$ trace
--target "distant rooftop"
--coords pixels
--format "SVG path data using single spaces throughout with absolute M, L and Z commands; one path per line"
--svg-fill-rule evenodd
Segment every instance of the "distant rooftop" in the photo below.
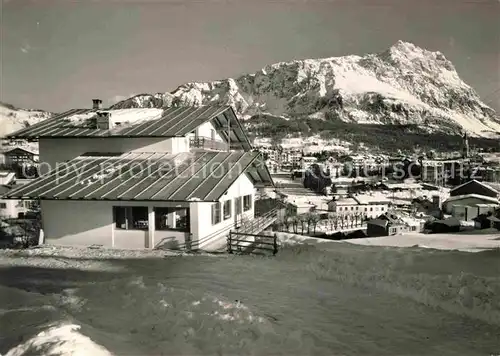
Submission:
M 355 195 L 335 200 L 336 204 L 347 205 L 361 205 L 378 204 L 376 203 L 384 204 L 388 204 L 391 200 L 385 196 L 381 194 L 375 194 L 371 195 L 367 194 L 358 194 L 360 195 Z
M 418 183 L 390 183 L 384 182 L 383 185 L 389 189 L 421 189 L 422 187 L 422 185 Z

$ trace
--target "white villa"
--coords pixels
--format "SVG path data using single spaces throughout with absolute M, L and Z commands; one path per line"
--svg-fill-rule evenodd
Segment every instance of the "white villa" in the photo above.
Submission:
M 254 220 L 254 204 L 256 188 L 274 184 L 259 152 L 251 152 L 252 147 L 232 108 L 227 106 L 173 107 L 162 109 L 100 109 L 101 100 L 95 99 L 93 109 L 72 110 L 12 134 L 9 138 L 24 139 L 35 139 L 39 141 L 41 176 L 33 182 L 11 191 L 5 197 L 11 199 L 40 199 L 45 243 L 64 245 L 97 245 L 120 248 L 179 248 L 217 250 L 225 246 L 228 232 L 241 224 L 242 220 Z

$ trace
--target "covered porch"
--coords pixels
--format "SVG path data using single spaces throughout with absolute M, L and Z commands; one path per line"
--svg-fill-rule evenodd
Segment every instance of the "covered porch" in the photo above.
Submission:
M 140 206 L 113 206 L 112 243 L 113 247 L 120 247 L 127 248 L 132 241 L 138 239 L 144 241 L 143 248 L 168 249 L 192 249 L 191 213 L 193 209 L 190 209 L 189 203 L 184 203 L 173 206 L 154 206 L 150 205 Z M 134 241 L 136 245 L 140 241 Z

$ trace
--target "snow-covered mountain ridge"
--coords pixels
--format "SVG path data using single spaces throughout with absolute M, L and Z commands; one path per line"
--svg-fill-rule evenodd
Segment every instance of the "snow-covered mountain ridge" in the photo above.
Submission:
M 0 102 L 0 137 L 2 137 L 13 132 L 34 124 L 51 117 L 52 113 L 40 110 L 33 110 L 23 109 L 17 108 L 11 105 Z
M 500 135 L 500 120 L 494 111 L 482 102 L 475 90 L 461 80 L 452 63 L 441 52 L 431 52 L 407 42 L 399 41 L 386 51 L 362 56 L 355 55 L 318 59 L 297 60 L 269 65 L 256 73 L 243 75 L 235 79 L 231 78 L 210 82 L 196 82 L 184 84 L 172 92 L 138 95 L 115 104 L 112 108 L 167 107 L 176 104 L 181 105 L 230 104 L 240 117 L 247 120 L 247 127 L 252 127 L 252 119 L 265 114 L 285 120 L 306 119 L 366 124 L 418 125 L 429 132 L 459 133 L 465 130 L 474 136 L 493 137 Z

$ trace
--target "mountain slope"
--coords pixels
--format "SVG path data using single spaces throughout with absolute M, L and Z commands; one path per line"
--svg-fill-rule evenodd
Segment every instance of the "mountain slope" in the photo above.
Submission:
M 9 104 L 1 103 L 0 101 L 0 137 L 3 137 L 8 134 L 34 124 L 51 117 L 52 113 L 39 110 L 30 110 L 17 108 Z
M 475 136 L 491 137 L 500 134 L 500 121 L 493 110 L 481 101 L 477 93 L 459 77 L 452 63 L 439 52 L 431 52 L 406 42 L 400 41 L 384 52 L 362 56 L 353 55 L 320 59 L 297 60 L 269 65 L 256 73 L 243 75 L 238 78 L 201 83 L 186 83 L 170 93 L 141 94 L 115 104 L 113 108 L 146 107 L 163 107 L 175 104 L 186 105 L 201 105 L 215 103 L 231 105 L 243 119 L 248 120 L 246 126 L 251 130 L 265 124 L 265 120 L 259 120 L 263 115 L 282 120 L 303 119 L 364 124 L 415 125 L 428 132 L 458 133 L 464 130 Z

